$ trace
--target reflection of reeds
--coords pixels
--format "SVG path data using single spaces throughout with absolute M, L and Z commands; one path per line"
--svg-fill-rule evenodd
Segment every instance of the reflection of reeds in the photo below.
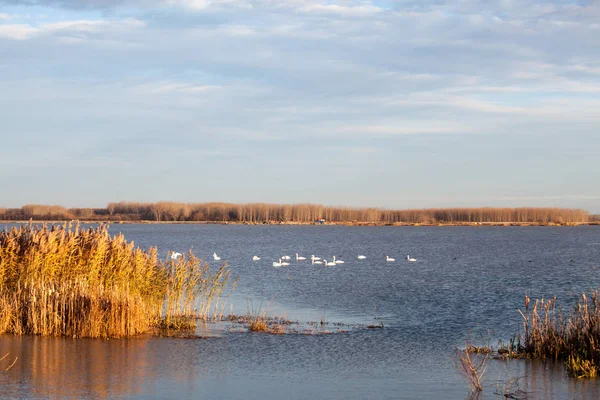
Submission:
M 524 333 L 517 341 L 512 344 L 511 349 L 517 355 L 524 355 L 532 358 L 551 359 L 564 362 L 568 372 L 574 377 L 596 377 L 600 364 L 600 291 L 593 291 L 590 297 L 583 294 L 570 314 L 564 315 L 561 310 L 556 308 L 556 298 L 549 300 L 541 299 L 534 302 L 533 307 L 530 307 L 530 299 L 525 297 L 525 312 L 519 311 L 523 318 Z
M 124 337 L 146 332 L 152 326 L 181 328 L 193 326 L 193 317 L 208 318 L 212 302 L 221 296 L 229 280 L 229 271 L 225 265 L 213 273 L 206 264 L 192 254 L 178 260 L 158 261 L 156 247 L 145 251 L 134 247 L 134 242 L 127 242 L 122 234 L 111 237 L 105 225 L 85 230 L 71 224 L 63 226 L 41 226 L 29 225 L 0 232 L 0 333 L 29 334 L 82 337 Z

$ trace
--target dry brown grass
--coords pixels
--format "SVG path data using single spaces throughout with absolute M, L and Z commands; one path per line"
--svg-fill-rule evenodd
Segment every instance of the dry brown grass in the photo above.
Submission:
M 145 251 L 134 247 L 134 242 L 127 242 L 122 234 L 111 237 L 105 225 L 88 229 L 80 229 L 78 225 L 50 226 L 30 225 L 0 232 L 0 333 L 79 337 L 126 337 L 146 332 L 152 327 L 191 327 L 195 317 L 208 318 L 213 301 L 220 297 L 229 280 L 229 269 L 224 265 L 214 273 L 207 265 L 191 253 L 179 260 L 158 261 L 156 247 Z
M 266 332 L 269 330 L 268 325 L 265 319 L 260 317 L 256 318 L 253 318 L 249 319 L 248 324 L 248 330 L 252 332 Z

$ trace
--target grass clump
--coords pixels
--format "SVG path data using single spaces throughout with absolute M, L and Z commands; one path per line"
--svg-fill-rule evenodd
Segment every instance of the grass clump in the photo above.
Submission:
M 134 247 L 134 242 L 127 242 L 122 234 L 110 237 L 107 225 L 86 229 L 70 224 L 60 226 L 30 225 L 0 231 L 0 333 L 79 337 L 125 337 L 147 332 L 153 327 L 186 328 L 193 327 L 195 318 L 208 318 L 213 301 L 220 297 L 229 280 L 229 271 L 225 265 L 215 272 L 210 271 L 208 265 L 190 253 L 185 257 L 175 260 L 158 261 L 156 248 L 152 247 L 146 251 Z
M 556 298 L 536 300 L 530 308 L 531 299 L 526 296 L 525 301 L 525 311 L 519 310 L 523 318 L 523 327 L 524 333 L 511 345 L 509 350 L 517 357 L 525 356 L 530 358 L 549 359 L 564 363 L 567 371 L 571 376 L 579 378 L 592 378 L 597 376 L 600 363 L 600 293 L 596 289 L 588 297 L 584 292 L 578 300 L 573 310 L 566 315 L 556 306 Z
M 259 318 L 251 318 L 248 323 L 248 330 L 252 332 L 267 332 L 268 330 L 268 325 L 265 319 L 263 318 L 257 317 Z

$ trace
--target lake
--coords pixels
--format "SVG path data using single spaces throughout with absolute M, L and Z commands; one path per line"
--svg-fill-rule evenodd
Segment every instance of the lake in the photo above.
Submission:
M 567 310 L 579 294 L 600 287 L 600 226 L 561 227 L 363 227 L 325 226 L 165 225 L 111 225 L 111 233 L 123 232 L 126 238 L 142 248 L 157 246 L 163 258 L 171 250 L 184 253 L 190 249 L 216 267 L 213 251 L 226 260 L 239 284 L 227 302 L 226 313 L 244 314 L 258 310 L 299 322 L 324 321 L 331 334 L 299 334 L 279 335 L 239 332 L 223 324 L 210 324 L 199 328 L 209 339 L 138 338 L 111 340 L 0 336 L 0 356 L 11 353 L 0 365 L 6 367 L 18 356 L 14 367 L 0 374 L 0 397 L 4 398 L 233 399 L 307 399 L 466 399 L 470 393 L 466 381 L 457 374 L 452 358 L 453 351 L 470 337 L 474 342 L 508 340 L 522 326 L 518 309 L 524 307 L 524 297 L 555 297 Z M 483 398 L 500 398 L 493 393 L 502 389 L 498 381 L 520 377 L 520 387 L 533 399 L 600 398 L 600 382 L 568 379 L 560 365 L 516 359 L 507 363 L 490 360 Z M 295 260 L 295 255 L 342 259 L 346 263 L 330 267 Z M 271 264 L 285 254 L 293 257 L 288 267 L 274 268 Z M 368 324 L 383 324 L 384 329 L 367 329 Z M 386 262 L 386 256 L 397 258 L 395 262 Z M 418 261 L 408 262 L 405 256 L 409 255 Z M 253 255 L 261 256 L 261 261 L 252 261 Z

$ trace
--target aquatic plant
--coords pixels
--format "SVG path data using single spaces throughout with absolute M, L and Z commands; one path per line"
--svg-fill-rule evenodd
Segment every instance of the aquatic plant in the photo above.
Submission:
M 110 236 L 106 225 L 86 229 L 70 224 L 55 226 L 29 224 L 0 232 L 0 333 L 79 337 L 125 337 L 147 332 L 154 327 L 180 329 L 194 327 L 194 318 L 209 318 L 212 302 L 221 296 L 229 281 L 230 273 L 225 263 L 214 273 L 207 264 L 189 252 L 187 256 L 174 260 L 158 261 L 156 248 L 152 247 L 146 251 L 135 247 L 133 242 L 127 242 L 122 234 Z
M 597 376 L 600 365 L 600 292 L 596 290 L 587 295 L 583 293 L 570 313 L 565 314 L 556 306 L 556 298 L 536 300 L 530 308 L 531 301 L 529 297 L 525 296 L 525 311 L 519 310 L 523 318 L 523 333 L 518 335 L 518 339 L 513 341 L 509 349 L 516 357 L 525 357 L 544 359 L 549 359 L 564 363 L 567 371 L 571 376 L 579 378 L 591 378 Z
M 466 379 L 472 392 L 481 392 L 483 389 L 483 378 L 487 369 L 487 362 L 490 355 L 486 352 L 477 352 L 473 351 L 473 346 L 466 344 L 464 349 L 455 349 L 453 360 L 454 362 L 456 371 Z
M 18 357 L 15 357 L 11 364 L 6 367 L 2 366 L 0 369 L 1 370 L 5 372 L 11 369 L 16 363 L 18 359 Z M 0 357 L 0 363 L 8 357 L 10 353 L 6 353 L 3 357 Z

